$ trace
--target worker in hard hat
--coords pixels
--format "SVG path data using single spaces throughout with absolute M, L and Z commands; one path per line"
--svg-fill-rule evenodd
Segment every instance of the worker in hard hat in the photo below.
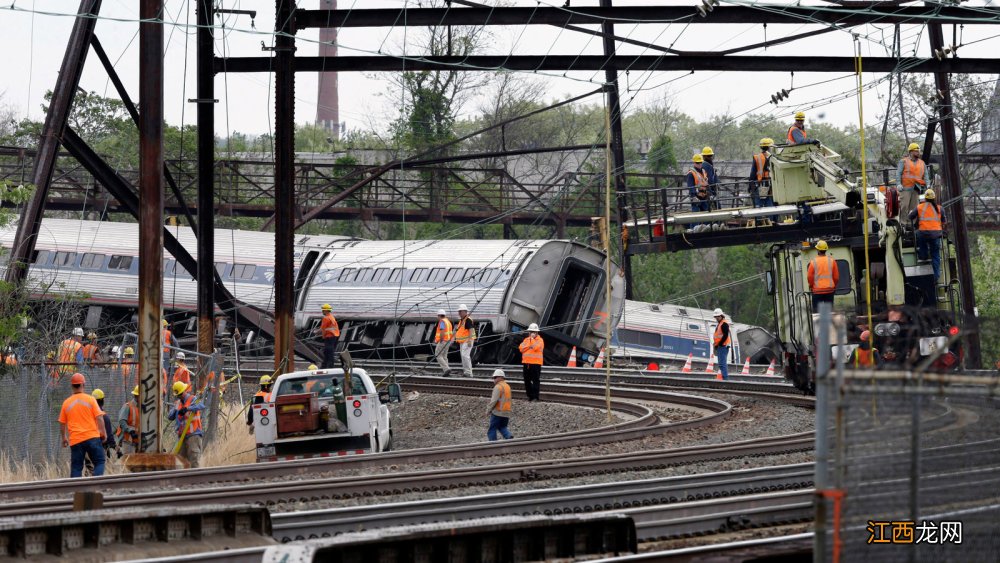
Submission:
M 322 304 L 321 309 L 322 317 L 320 325 L 317 329 L 323 344 L 323 354 L 322 369 L 329 369 L 334 368 L 336 364 L 335 356 L 340 333 L 339 325 L 332 312 L 332 306 L 329 304 Z
M 718 199 L 718 178 L 714 166 L 714 152 L 711 147 L 705 146 L 702 150 L 701 154 L 703 159 L 702 168 L 705 173 L 708 180 L 710 197 L 710 209 L 717 209 L 720 207 Z
M 68 375 L 74 373 L 79 365 L 83 365 L 83 348 L 82 339 L 84 335 L 82 328 L 77 327 L 72 330 L 71 336 L 61 342 L 58 348 L 58 372 L 62 375 Z
M 536 323 L 532 323 L 528 326 L 526 336 L 519 345 L 519 350 L 522 355 L 522 367 L 525 393 L 529 402 L 540 400 L 540 381 L 541 369 L 544 362 L 544 341 L 539 334 L 540 330 Z
M 107 459 L 102 444 L 107 438 L 104 424 L 102 418 L 105 414 L 94 397 L 84 392 L 86 380 L 82 374 L 74 373 L 70 379 L 72 394 L 62 403 L 59 418 L 62 446 L 71 448 L 71 462 L 70 477 L 82 477 L 85 459 L 88 455 L 94 464 L 93 476 L 103 475 Z
M 177 347 L 177 341 L 169 327 L 169 322 L 165 319 L 161 319 L 162 333 L 162 343 L 163 347 L 162 352 L 162 361 L 164 370 L 169 370 L 171 353 L 172 349 Z
M 255 394 L 251 401 L 251 405 L 261 403 L 270 402 L 272 383 L 272 378 L 268 375 L 262 375 L 259 381 L 260 388 Z M 247 409 L 247 415 L 246 420 L 247 424 L 252 430 L 253 422 L 253 408 L 251 407 Z
M 191 384 L 191 373 L 186 364 L 186 354 L 182 351 L 178 351 L 175 356 L 176 367 L 172 377 L 172 382 L 182 382 L 186 384 Z
M 804 144 L 808 142 L 805 124 L 805 113 L 801 111 L 796 112 L 794 117 L 795 121 L 789 128 L 787 134 L 787 143 L 790 145 L 795 145 Z
M 93 366 L 102 362 L 97 334 L 92 331 L 87 334 L 87 344 L 83 345 L 82 350 L 82 357 L 84 365 L 89 366 Z
M 496 441 L 498 432 L 505 439 L 512 439 L 513 436 L 508 427 L 512 411 L 512 395 L 510 386 L 506 383 L 504 370 L 496 369 L 492 375 L 494 386 L 487 409 L 487 415 L 490 420 L 487 435 L 489 441 Z
M 941 282 L 941 272 L 940 241 L 943 237 L 946 221 L 941 208 L 936 201 L 936 195 L 933 189 L 928 188 L 924 194 L 924 202 L 918 204 L 916 208 L 908 215 L 915 228 L 915 238 L 918 260 L 926 262 L 930 260 L 933 270 L 935 285 Z
M 133 377 L 137 372 L 135 363 L 135 354 L 134 349 L 130 346 L 124 347 L 120 368 L 121 373 L 126 386 L 131 383 L 138 384 L 138 378 Z
M 455 326 L 454 338 L 459 346 L 463 376 L 471 378 L 473 376 L 471 355 L 476 337 L 475 323 L 469 314 L 468 307 L 462 303 L 458 310 L 459 319 Z
M 918 207 L 919 197 L 930 185 L 929 168 L 920 157 L 920 146 L 916 143 L 910 143 L 907 149 L 907 155 L 899 163 L 897 169 L 897 177 L 899 189 L 899 215 L 901 219 L 909 218 L 912 212 Z
M 704 168 L 704 158 L 702 154 L 695 154 L 692 158 L 692 165 L 686 175 L 687 186 L 691 200 L 692 212 L 710 211 L 710 186 L 708 176 Z
M 315 371 L 319 369 L 319 367 L 315 364 L 310 364 L 307 368 L 308 371 Z
M 771 188 L 770 164 L 771 150 L 774 145 L 773 139 L 766 137 L 759 141 L 760 152 L 753 155 L 749 179 L 749 191 L 754 208 L 774 206 Z
M 139 388 L 137 384 L 133 389 L 131 395 L 131 400 L 123 404 L 118 414 L 118 428 L 117 435 L 120 446 L 123 446 L 127 453 L 135 453 L 140 451 L 139 426 L 140 417 L 139 402 Z
M 110 418 L 104 410 L 105 394 L 102 389 L 96 388 L 92 393 L 93 398 L 97 401 L 98 406 L 105 412 L 102 416 L 106 437 L 102 444 L 107 458 L 110 459 L 111 452 L 117 449 L 120 458 L 121 456 L 121 449 L 117 448 L 114 433 L 113 425 Z
M 726 320 L 724 312 L 721 308 L 716 308 L 712 314 L 717 324 L 713 336 L 713 341 L 714 349 L 718 363 L 718 368 L 723 380 L 728 380 L 728 369 L 729 351 L 731 347 L 732 337 L 730 329 L 730 324 Z
M 807 279 L 809 288 L 812 294 L 813 311 L 817 313 L 819 303 L 828 302 L 832 306 L 835 292 L 839 281 L 839 272 L 836 260 L 826 254 L 829 248 L 826 240 L 819 240 L 815 246 L 818 255 L 810 261 L 807 271 Z
M 201 412 L 205 407 L 203 403 L 197 399 L 191 391 L 191 386 L 180 381 L 175 381 L 171 388 L 173 394 L 176 398 L 175 404 L 168 413 L 167 418 L 171 421 L 176 421 L 176 430 L 179 442 L 181 443 L 180 454 L 190 462 L 192 468 L 199 468 L 199 461 L 202 450 L 203 431 L 201 419 Z
M 882 362 L 879 352 L 873 345 L 871 332 L 866 330 L 861 333 L 859 346 L 853 350 L 847 361 L 847 365 L 856 369 L 873 369 L 881 366 Z
M 434 355 L 441 368 L 444 377 L 450 376 L 450 367 L 448 361 L 448 352 L 454 338 L 453 326 L 446 313 L 442 308 L 437 313 L 437 320 L 434 338 L 435 347 L 434 350 Z

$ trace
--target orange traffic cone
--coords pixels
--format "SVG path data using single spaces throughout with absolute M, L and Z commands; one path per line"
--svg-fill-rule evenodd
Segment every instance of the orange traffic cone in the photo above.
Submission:
M 573 346 L 571 352 L 567 365 L 567 367 L 577 367 L 577 361 L 576 348 L 577 347 Z
M 720 381 L 723 380 L 723 377 L 720 370 L 719 372 L 717 372 L 715 379 Z
M 684 365 L 681 371 L 684 373 L 691 373 L 692 369 L 693 353 L 690 353 L 685 364 Z
M 706 368 L 705 373 L 712 374 L 717 372 L 715 367 L 716 361 L 715 355 L 711 353 L 710 357 L 709 362 Z
M 773 358 L 765 374 L 767 376 L 775 376 L 775 361 Z
M 599 368 L 603 367 L 604 359 L 604 350 L 603 347 L 600 351 L 598 356 L 594 364 L 594 368 Z
M 751 374 L 750 369 L 750 361 L 749 357 L 748 357 L 745 362 L 742 370 L 741 375 L 749 375 Z

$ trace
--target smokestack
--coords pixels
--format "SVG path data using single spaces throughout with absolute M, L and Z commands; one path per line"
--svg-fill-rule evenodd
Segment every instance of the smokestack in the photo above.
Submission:
M 339 139 L 342 132 L 339 113 L 338 77 L 336 72 L 319 72 L 318 77 L 318 101 L 316 117 L 317 125 L 327 130 L 333 139 Z M 319 56 L 337 56 L 336 42 L 337 38 L 337 28 L 321 28 L 319 37 L 320 41 L 319 50 Z M 326 10 L 337 10 L 337 0 L 320 0 L 320 8 Z

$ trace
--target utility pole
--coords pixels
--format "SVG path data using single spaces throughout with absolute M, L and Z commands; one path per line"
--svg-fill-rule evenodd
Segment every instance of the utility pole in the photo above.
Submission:
M 214 154 L 215 147 L 214 130 L 214 36 L 212 26 L 214 19 L 214 0 L 198 0 L 196 9 L 197 35 L 197 97 L 196 102 L 198 127 L 197 134 L 197 183 L 198 187 L 197 204 L 198 227 L 197 250 L 198 255 L 197 278 L 198 351 L 201 359 L 214 353 L 214 311 L 215 305 L 214 292 L 215 284 L 214 255 Z
M 276 372 L 280 374 L 294 370 L 294 323 L 293 276 L 295 180 L 294 159 L 294 98 L 295 4 L 293 0 L 276 0 L 276 13 L 275 64 L 275 275 L 275 344 L 274 359 Z
M 609 19 L 605 19 L 602 23 L 604 53 L 607 63 L 605 70 L 607 95 L 610 113 L 611 156 L 613 164 L 612 173 L 618 211 L 620 232 L 624 234 L 625 224 L 629 218 L 625 193 L 627 189 L 624 174 L 625 168 L 622 135 L 621 112 L 618 85 L 618 72 L 611 63 L 615 54 L 614 25 Z M 626 298 L 630 300 L 633 296 L 633 284 L 631 266 L 631 259 L 626 246 L 626 241 L 622 240 L 622 248 L 621 265 L 625 273 L 626 287 Z M 612 0 L 600 0 L 600 8 L 612 8 Z

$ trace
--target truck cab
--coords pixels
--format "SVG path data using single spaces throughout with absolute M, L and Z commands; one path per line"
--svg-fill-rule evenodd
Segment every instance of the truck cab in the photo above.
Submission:
M 357 368 L 348 372 L 338 369 L 302 371 L 281 375 L 274 381 L 272 393 L 261 401 L 252 404 L 257 462 L 360 454 L 385 451 L 391 448 L 391 435 L 389 409 L 381 400 L 374 383 L 363 369 Z

